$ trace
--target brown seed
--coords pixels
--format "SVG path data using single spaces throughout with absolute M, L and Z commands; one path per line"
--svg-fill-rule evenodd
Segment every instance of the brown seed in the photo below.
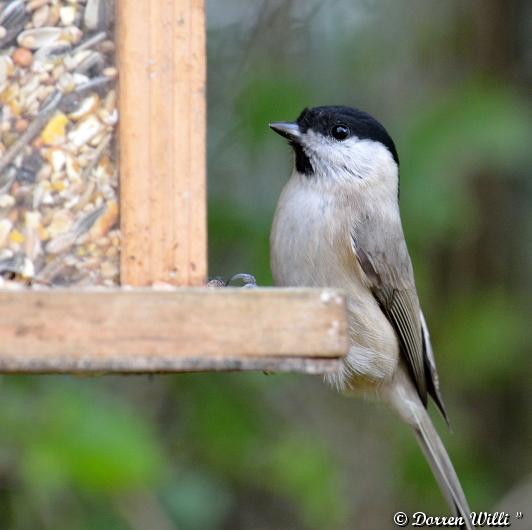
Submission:
M 105 40 L 100 44 L 99 48 L 102 53 L 104 53 L 109 54 L 114 52 L 115 50 L 115 45 L 113 41 L 109 40 Z
M 58 5 L 53 5 L 51 8 L 50 14 L 47 23 L 50 26 L 56 26 L 60 19 L 60 9 Z
M 20 133 L 25 131 L 28 127 L 29 126 L 29 122 L 27 119 L 21 118 L 16 121 L 15 126 L 15 130 Z
M 23 48 L 18 48 L 13 52 L 12 57 L 13 61 L 19 66 L 24 68 L 28 67 L 32 64 L 33 60 L 33 55 L 31 51 L 27 49 Z
M 34 12 L 32 19 L 33 24 L 34 28 L 37 28 L 45 26 L 50 16 L 50 5 L 43 5 Z
M 27 10 L 30 11 L 36 10 L 44 5 L 48 4 L 49 0 L 32 0 L 28 3 L 27 8 Z

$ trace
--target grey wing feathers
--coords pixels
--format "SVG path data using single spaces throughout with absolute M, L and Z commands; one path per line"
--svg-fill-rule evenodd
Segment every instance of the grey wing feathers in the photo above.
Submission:
M 423 404 L 427 405 L 427 394 L 430 394 L 446 419 L 447 415 L 439 389 L 439 383 L 433 354 L 426 325 L 420 309 L 410 259 L 403 239 L 395 250 L 389 247 L 384 251 L 374 251 L 374 255 L 363 248 L 352 233 L 353 249 L 358 261 L 370 284 L 370 288 L 382 310 L 395 329 L 401 345 L 401 350 L 404 356 Z
M 405 356 L 413 376 L 418 391 L 423 403 L 427 405 L 427 386 L 421 329 L 417 297 L 411 290 L 398 289 L 388 286 L 373 286 L 372 291 L 384 313 L 393 325 L 399 338 L 402 347 L 402 351 Z
M 428 381 L 428 390 L 434 401 L 438 407 L 448 425 L 449 425 L 449 419 L 445 404 L 444 403 L 440 388 L 439 379 L 436 366 L 435 358 L 430 339 L 430 335 L 426 321 L 422 311 L 420 311 L 420 317 L 422 328 L 423 344 L 425 356 L 426 368 L 429 374 Z

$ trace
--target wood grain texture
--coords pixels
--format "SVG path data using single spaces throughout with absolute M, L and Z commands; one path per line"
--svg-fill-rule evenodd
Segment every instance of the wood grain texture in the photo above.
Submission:
M 341 357 L 347 352 L 347 330 L 345 300 L 338 292 L 327 290 L 296 289 L 203 289 L 160 291 L 143 289 L 119 290 L 100 290 L 0 291 L 0 372 L 149 372 L 223 370 L 262 370 L 319 373 L 338 369 Z
M 206 65 L 204 0 L 119 0 L 117 10 L 117 38 L 120 79 L 119 88 L 120 128 L 119 132 L 120 160 L 122 248 L 121 259 L 121 281 L 123 285 L 146 286 L 160 281 L 178 286 L 205 284 L 207 272 L 206 191 L 206 106 L 205 97 Z

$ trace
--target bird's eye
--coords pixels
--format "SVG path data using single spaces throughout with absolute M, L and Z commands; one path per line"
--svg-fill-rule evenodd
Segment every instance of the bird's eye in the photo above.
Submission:
M 350 132 L 349 128 L 347 126 L 343 125 L 334 125 L 331 130 L 331 134 L 336 140 L 341 141 L 345 140 L 349 136 Z

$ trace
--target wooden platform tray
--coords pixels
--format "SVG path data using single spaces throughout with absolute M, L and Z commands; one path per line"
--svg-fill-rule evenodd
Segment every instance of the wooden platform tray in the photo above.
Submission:
M 138 289 L 15 291 L 0 291 L 0 372 L 50 373 L 87 372 L 172 372 L 245 370 L 264 370 L 280 372 L 323 373 L 337 370 L 347 350 L 347 332 L 345 300 L 342 294 L 333 290 L 305 289 L 180 288 L 169 290 Z

